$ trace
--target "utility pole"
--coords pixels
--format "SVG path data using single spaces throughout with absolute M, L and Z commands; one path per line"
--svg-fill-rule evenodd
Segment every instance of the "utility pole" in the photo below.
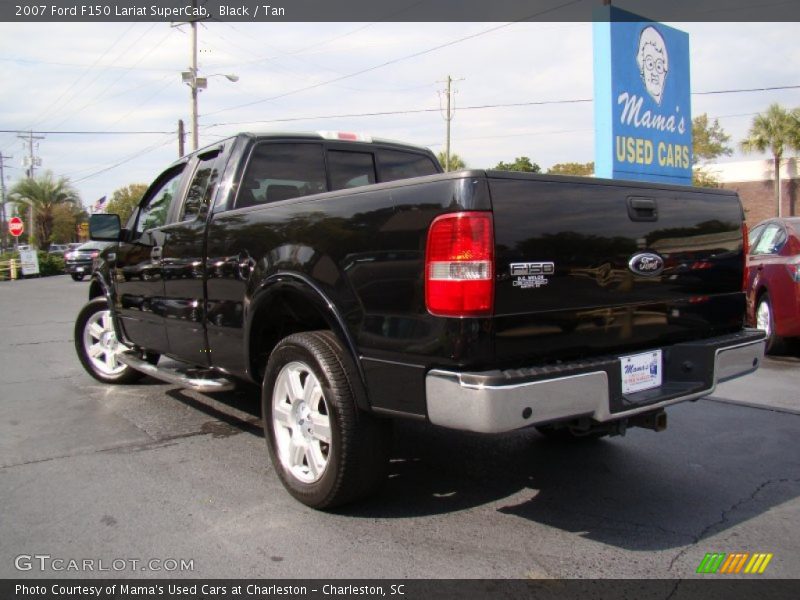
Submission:
M 14 156 L 5 156 L 0 153 L 0 226 L 2 229 L 2 247 L 5 251 L 7 247 L 7 221 L 5 207 L 6 200 L 4 174 L 4 161 L 12 159 Z
M 198 93 L 197 76 L 198 72 L 197 67 L 197 22 L 193 18 L 190 22 L 191 30 L 191 65 L 190 69 L 192 74 L 191 91 L 192 138 L 192 151 L 198 150 L 199 137 L 198 132 Z M 193 14 L 195 14 L 197 0 L 192 0 Z
M 444 118 L 446 122 L 445 166 L 445 172 L 450 172 L 451 140 L 451 122 L 454 117 L 455 111 L 454 103 L 452 100 L 452 95 L 454 91 L 452 87 L 453 82 L 464 80 L 462 79 L 454 80 L 449 74 L 445 82 L 447 86 L 445 91 L 446 95 L 446 105 Z
M 28 156 L 25 157 L 24 164 L 28 165 L 27 175 L 30 179 L 34 179 L 35 175 L 35 168 L 41 164 L 41 159 L 34 155 L 34 140 L 43 140 L 46 136 L 34 136 L 32 131 L 29 131 L 28 135 L 18 135 L 17 137 L 28 143 Z M 29 245 L 33 246 L 34 232 L 34 204 L 29 200 L 29 220 L 28 241 Z
M 451 107 L 451 89 L 452 79 L 450 75 L 448 75 L 447 80 L 446 118 L 446 140 L 445 171 L 450 172 L 450 153 L 451 131 L 451 122 L 452 118 Z
M 208 77 L 217 76 L 223 76 L 232 82 L 238 81 L 239 77 L 233 74 L 213 74 L 206 77 L 198 77 L 198 71 L 197 58 L 198 52 L 197 29 L 197 22 L 201 17 L 194 17 L 188 21 L 191 28 L 191 49 L 190 66 L 188 70 L 181 73 L 183 82 L 189 86 L 191 91 L 191 117 L 192 151 L 197 151 L 199 144 L 198 101 L 199 91 L 207 88 Z M 192 0 L 193 14 L 197 11 L 197 0 Z M 176 26 L 183 26 L 184 22 Z
M 178 124 L 178 152 L 179 158 L 184 156 L 185 152 L 185 130 L 184 121 L 181 119 L 179 119 Z
M 35 167 L 41 165 L 41 158 L 34 156 L 34 140 L 41 140 L 45 139 L 45 136 L 34 136 L 32 130 L 26 135 L 18 135 L 17 137 L 27 143 L 28 147 L 28 156 L 23 163 L 28 167 L 27 174 L 29 178 L 33 179 L 35 174 Z

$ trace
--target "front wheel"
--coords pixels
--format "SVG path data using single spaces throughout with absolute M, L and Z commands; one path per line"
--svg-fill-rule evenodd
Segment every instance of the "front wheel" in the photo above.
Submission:
M 84 275 L 82 274 L 78 274 L 74 273 L 70 275 L 73 280 L 78 282 L 83 280 L 84 279 Z
M 74 336 L 76 350 L 81 363 L 87 372 L 96 379 L 104 383 L 131 383 L 141 378 L 143 374 L 122 363 L 118 359 L 119 354 L 129 349 L 118 341 L 113 325 L 112 317 L 107 302 L 104 298 L 96 298 L 85 305 L 79 314 L 75 325 Z
M 266 370 L 262 392 L 262 410 L 264 431 L 272 463 L 284 486 L 295 499 L 313 508 L 328 509 L 356 500 L 375 490 L 386 478 L 391 438 L 390 423 L 358 410 L 356 402 L 357 394 L 361 393 L 360 381 L 349 355 L 335 336 L 329 331 L 315 331 L 291 335 L 281 341 L 272 352 Z
M 766 332 L 766 342 L 765 351 L 770 354 L 780 351 L 783 347 L 784 340 L 776 334 L 775 329 L 774 313 L 770 297 L 768 293 L 764 293 L 759 299 L 756 310 L 756 327 Z

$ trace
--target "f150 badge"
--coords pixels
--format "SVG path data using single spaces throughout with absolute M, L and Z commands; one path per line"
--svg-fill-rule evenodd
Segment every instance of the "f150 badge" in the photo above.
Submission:
M 525 289 L 542 287 L 549 283 L 549 277 L 555 273 L 554 262 L 529 262 L 525 263 L 510 263 L 510 274 L 513 279 L 512 286 Z
M 628 264 L 630 270 L 637 275 L 648 277 L 653 277 L 658 275 L 664 270 L 664 262 L 661 257 L 653 253 L 639 253 L 631 257 Z

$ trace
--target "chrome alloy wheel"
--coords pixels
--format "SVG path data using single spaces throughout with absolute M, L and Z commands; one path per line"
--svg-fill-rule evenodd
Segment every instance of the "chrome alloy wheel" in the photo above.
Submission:
M 273 390 L 272 407 L 272 422 L 278 454 L 282 466 L 302 483 L 313 483 L 321 479 L 328 464 L 332 439 L 330 413 L 328 404 L 324 397 L 319 381 L 308 365 L 299 361 L 294 361 L 285 365 L 277 376 Z
M 114 329 L 110 311 L 106 310 L 93 313 L 84 325 L 83 336 L 84 348 L 93 367 L 101 374 L 107 376 L 118 375 L 126 369 L 126 365 L 117 360 L 117 356 L 128 348 L 118 342 Z
M 769 302 L 763 300 L 758 303 L 756 317 L 756 326 L 757 328 L 765 331 L 768 339 L 771 335 L 771 308 Z

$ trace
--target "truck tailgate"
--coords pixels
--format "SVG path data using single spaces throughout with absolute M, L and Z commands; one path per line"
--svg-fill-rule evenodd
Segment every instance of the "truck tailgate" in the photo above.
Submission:
M 724 191 L 569 178 L 553 178 L 488 171 L 494 218 L 496 274 L 495 302 L 497 358 L 526 357 L 570 358 L 648 348 L 733 331 L 741 328 L 744 297 L 741 291 L 743 271 L 742 209 L 736 193 Z

